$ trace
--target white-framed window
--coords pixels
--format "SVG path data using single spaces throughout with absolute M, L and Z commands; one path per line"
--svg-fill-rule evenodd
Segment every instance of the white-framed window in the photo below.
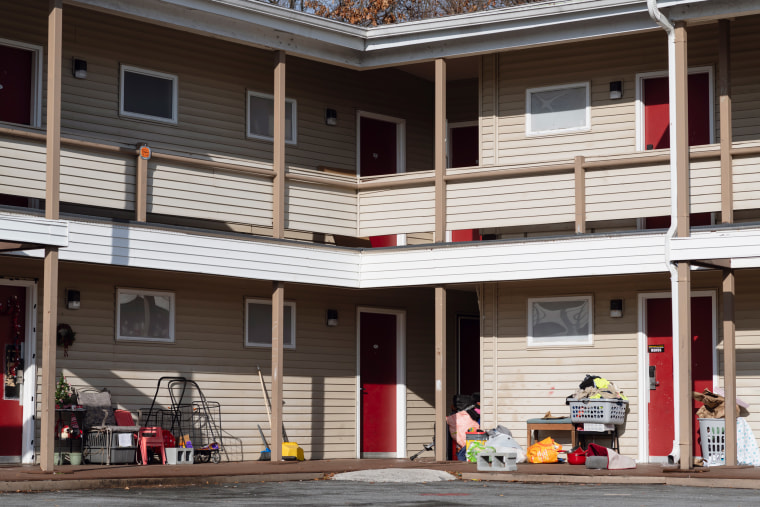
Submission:
M 37 128 L 41 126 L 43 63 L 43 47 L 36 45 L 15 41 L 0 38 L 0 122 L 29 126 Z
M 178 76 L 170 74 L 121 64 L 120 75 L 120 97 L 119 114 L 126 117 L 177 124 L 177 114 Z
M 116 321 L 116 341 L 144 341 L 173 343 L 175 336 L 174 332 L 175 310 L 175 296 L 173 292 L 123 288 L 117 288 Z
M 589 130 L 591 126 L 590 115 L 590 90 L 589 81 L 558 86 L 531 88 L 526 90 L 526 132 L 529 136 Z
M 245 303 L 245 347 L 266 347 L 271 348 L 272 344 L 272 302 L 268 299 L 246 298 Z M 284 302 L 284 311 L 283 346 L 287 349 L 295 349 L 296 311 L 296 306 L 294 302 Z
M 247 137 L 251 138 L 274 141 L 274 99 L 273 95 L 256 92 L 249 90 L 247 96 Z M 286 144 L 296 144 L 297 104 L 295 100 L 286 98 L 285 103 L 285 138 Z
M 593 305 L 592 295 L 580 296 L 557 297 L 547 298 L 528 298 L 528 346 L 593 345 L 593 321 L 592 317 Z

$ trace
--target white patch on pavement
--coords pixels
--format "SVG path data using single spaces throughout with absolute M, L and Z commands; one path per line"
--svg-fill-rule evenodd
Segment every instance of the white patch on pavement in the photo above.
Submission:
M 405 469 L 389 468 L 387 469 L 364 470 L 337 474 L 331 478 L 334 480 L 338 480 L 368 482 L 387 482 L 410 483 L 433 482 L 455 480 L 456 478 L 447 472 L 438 470 L 420 469 Z

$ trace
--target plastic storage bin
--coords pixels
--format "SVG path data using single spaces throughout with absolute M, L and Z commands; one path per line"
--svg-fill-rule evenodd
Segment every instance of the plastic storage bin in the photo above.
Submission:
M 590 399 L 574 400 L 569 400 L 571 422 L 576 423 L 622 424 L 624 423 L 628 400 L 616 399 Z
M 100 432 L 89 432 L 86 436 L 84 448 L 84 457 L 86 461 L 92 464 L 123 464 L 136 463 L 136 454 L 137 448 L 135 438 L 131 433 L 129 440 L 131 445 L 127 447 L 120 447 L 120 433 Z M 110 446 L 108 441 L 110 436 Z
M 702 456 L 708 466 L 716 466 L 725 464 L 725 419 L 699 418 L 700 444 L 702 451 Z

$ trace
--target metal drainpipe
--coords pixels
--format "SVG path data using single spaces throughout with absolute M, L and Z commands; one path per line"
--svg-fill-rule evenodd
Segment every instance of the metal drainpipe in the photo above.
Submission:
M 672 106 L 675 102 L 675 80 L 673 76 L 675 72 L 675 37 L 674 26 L 660 10 L 657 5 L 657 0 L 647 0 L 648 10 L 651 18 L 666 31 L 668 43 L 669 104 L 670 136 L 671 212 L 671 223 L 665 237 L 665 262 L 671 278 L 672 324 L 674 373 L 677 371 L 679 349 L 678 342 L 679 333 L 678 312 L 679 306 L 677 280 L 677 268 L 671 261 L 671 239 L 675 237 L 678 223 L 677 206 L 677 162 L 676 133 L 678 126 L 676 120 L 676 111 Z M 678 463 L 680 456 L 679 440 L 680 434 L 678 421 L 680 400 L 678 396 L 674 395 L 674 437 L 673 448 L 668 457 L 672 463 Z M 679 375 L 673 375 L 673 389 L 675 394 L 679 392 Z

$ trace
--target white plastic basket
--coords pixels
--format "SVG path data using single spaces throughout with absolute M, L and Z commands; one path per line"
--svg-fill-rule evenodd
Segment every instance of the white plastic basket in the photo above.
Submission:
M 708 466 L 716 466 L 725 464 L 725 419 L 699 418 L 700 440 L 700 444 L 702 452 L 702 456 Z
M 578 423 L 623 424 L 625 420 L 625 415 L 628 401 L 620 399 L 590 399 L 574 400 L 569 400 L 571 422 Z

